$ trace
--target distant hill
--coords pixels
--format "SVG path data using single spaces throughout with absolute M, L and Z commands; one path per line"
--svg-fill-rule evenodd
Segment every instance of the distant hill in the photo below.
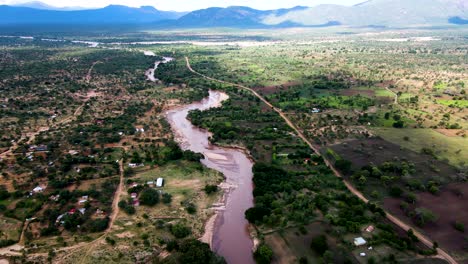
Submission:
M 307 7 L 300 6 L 289 9 L 268 10 L 266 11 L 240 6 L 232 6 L 226 8 L 214 7 L 191 12 L 180 18 L 176 21 L 170 22 L 165 22 L 169 25 L 181 27 L 265 27 L 262 21 L 265 16 L 272 15 L 280 16 L 293 11 L 298 11 L 307 9 Z
M 262 23 L 269 25 L 274 25 L 288 21 L 306 26 L 326 24 L 331 21 L 339 22 L 341 25 L 358 26 L 376 26 L 397 27 L 420 26 L 431 26 L 446 25 L 452 22 L 451 18 L 457 17 L 462 20 L 468 19 L 468 1 L 464 0 L 370 0 L 354 6 L 321 5 L 302 10 L 292 11 L 282 15 L 270 15 L 263 18 Z
M 46 4 L 42 2 L 36 1 L 31 1 L 33 2 L 28 2 L 16 4 L 15 4 L 11 6 L 20 7 L 27 7 L 36 9 L 47 10 L 65 11 L 69 11 L 84 10 L 89 9 L 91 8 L 77 7 L 57 7 Z
M 160 11 L 152 7 L 146 7 L 134 8 L 117 5 L 112 5 L 99 9 L 67 11 L 48 10 L 25 7 L 21 7 L 0 5 L 0 24 L 84 24 L 137 24 L 150 23 L 163 20 L 177 19 L 186 13 L 182 13 L 169 11 Z
M 468 20 L 468 0 L 371 0 L 352 6 L 330 5 L 320 5 L 313 7 L 306 7 L 300 6 L 289 9 L 267 10 L 259 10 L 242 6 L 233 6 L 225 8 L 215 7 L 184 13 L 157 10 L 153 7 L 147 7 L 133 8 L 124 6 L 114 5 L 99 9 L 66 11 L 56 9 L 39 2 L 24 4 L 31 7 L 5 6 L 0 6 L 0 24 L 141 24 L 148 24 L 162 28 L 170 27 L 187 28 L 221 27 L 256 28 L 283 27 L 321 27 L 341 25 L 355 27 L 374 27 L 378 28 L 387 27 L 419 27 L 457 25 L 466 25 Z

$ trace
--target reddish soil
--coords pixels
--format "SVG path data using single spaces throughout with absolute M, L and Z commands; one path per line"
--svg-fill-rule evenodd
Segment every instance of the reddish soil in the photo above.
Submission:
M 340 92 L 341 95 L 348 96 L 354 96 L 359 94 L 365 96 L 370 97 L 374 97 L 375 95 L 375 91 L 371 90 L 361 90 L 345 89 Z
M 416 173 L 419 178 L 429 179 L 434 178 L 442 179 L 448 182 L 456 178 L 457 172 L 455 168 L 444 162 L 438 160 L 434 160 L 431 156 L 418 153 L 402 148 L 398 145 L 391 143 L 380 138 L 368 138 L 370 139 L 354 140 L 330 147 L 342 157 L 352 162 L 354 169 L 359 169 L 362 167 L 371 163 L 378 165 L 388 161 L 392 161 L 396 159 L 410 161 L 414 163 L 416 168 Z M 435 172 L 431 169 L 431 165 L 435 165 L 439 170 L 439 172 Z
M 381 83 L 377 83 L 376 86 L 378 87 L 385 88 L 395 84 L 395 81 L 391 80 L 387 81 L 385 81 Z
M 438 216 L 438 220 L 434 223 L 428 224 L 421 228 L 431 239 L 438 242 L 441 247 L 453 251 L 460 253 L 467 253 L 468 246 L 468 242 L 465 238 L 466 234 L 454 229 L 453 224 L 457 221 L 462 223 L 468 228 L 468 212 L 467 208 L 468 200 L 468 183 L 454 183 L 444 187 L 438 195 L 433 195 L 426 192 L 417 194 L 418 198 L 416 204 L 412 208 L 424 207 L 432 211 Z M 413 222 L 399 207 L 401 200 L 394 198 L 387 198 L 384 202 L 384 207 L 401 219 L 409 223 Z M 465 261 L 468 261 L 467 255 Z M 459 263 L 465 263 L 463 260 Z
M 446 136 L 451 137 L 458 137 L 462 135 L 467 133 L 467 130 L 459 129 L 435 129 L 435 131 Z
M 259 93 L 264 95 L 268 95 L 276 93 L 281 90 L 286 88 L 300 84 L 301 83 L 295 82 L 291 82 L 276 86 L 258 87 L 252 89 Z

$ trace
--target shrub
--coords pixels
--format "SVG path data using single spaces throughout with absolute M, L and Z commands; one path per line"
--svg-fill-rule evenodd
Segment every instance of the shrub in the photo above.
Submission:
M 313 238 L 311 243 L 311 247 L 315 252 L 321 256 L 327 251 L 329 247 L 328 246 L 327 239 L 325 235 L 320 235 Z
M 218 186 L 214 185 L 206 185 L 204 189 L 205 193 L 209 195 L 210 194 L 218 191 Z
M 270 264 L 273 257 L 273 253 L 272 249 L 265 244 L 261 244 L 254 253 L 254 257 L 257 263 L 260 264 Z
M 188 227 L 179 223 L 177 223 L 170 228 L 170 232 L 177 238 L 182 238 L 186 237 L 191 234 L 191 229 Z
M 463 223 L 456 221 L 453 226 L 454 226 L 455 229 L 461 232 L 464 232 L 465 231 L 465 227 Z
M 140 203 L 143 205 L 153 206 L 159 203 L 159 192 L 155 190 L 150 188 L 147 188 L 143 190 L 140 195 Z

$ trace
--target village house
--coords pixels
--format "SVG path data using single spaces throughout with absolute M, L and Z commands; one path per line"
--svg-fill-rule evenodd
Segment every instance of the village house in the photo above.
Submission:
M 163 187 L 164 183 L 164 179 L 162 178 L 158 178 L 156 181 L 156 187 Z
M 88 202 L 89 198 L 89 196 L 82 196 L 80 200 L 79 199 L 79 204 L 83 204 L 87 202 Z
M 45 188 L 41 187 L 42 186 L 38 186 L 36 187 L 31 191 L 34 193 L 42 193 L 43 192 Z
M 362 246 L 366 244 L 368 242 L 362 237 L 358 237 L 354 239 L 354 245 L 358 247 L 358 246 Z

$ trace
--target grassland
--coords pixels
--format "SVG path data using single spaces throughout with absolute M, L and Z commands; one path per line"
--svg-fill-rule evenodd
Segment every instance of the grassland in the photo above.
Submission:
M 408 129 L 380 128 L 375 130 L 377 134 L 386 140 L 399 145 L 407 149 L 417 152 L 421 152 L 423 148 L 432 149 L 438 159 L 447 161 L 454 166 L 464 166 L 468 158 L 468 139 L 465 137 L 460 137 L 456 136 L 452 137 L 447 136 L 432 129 Z

